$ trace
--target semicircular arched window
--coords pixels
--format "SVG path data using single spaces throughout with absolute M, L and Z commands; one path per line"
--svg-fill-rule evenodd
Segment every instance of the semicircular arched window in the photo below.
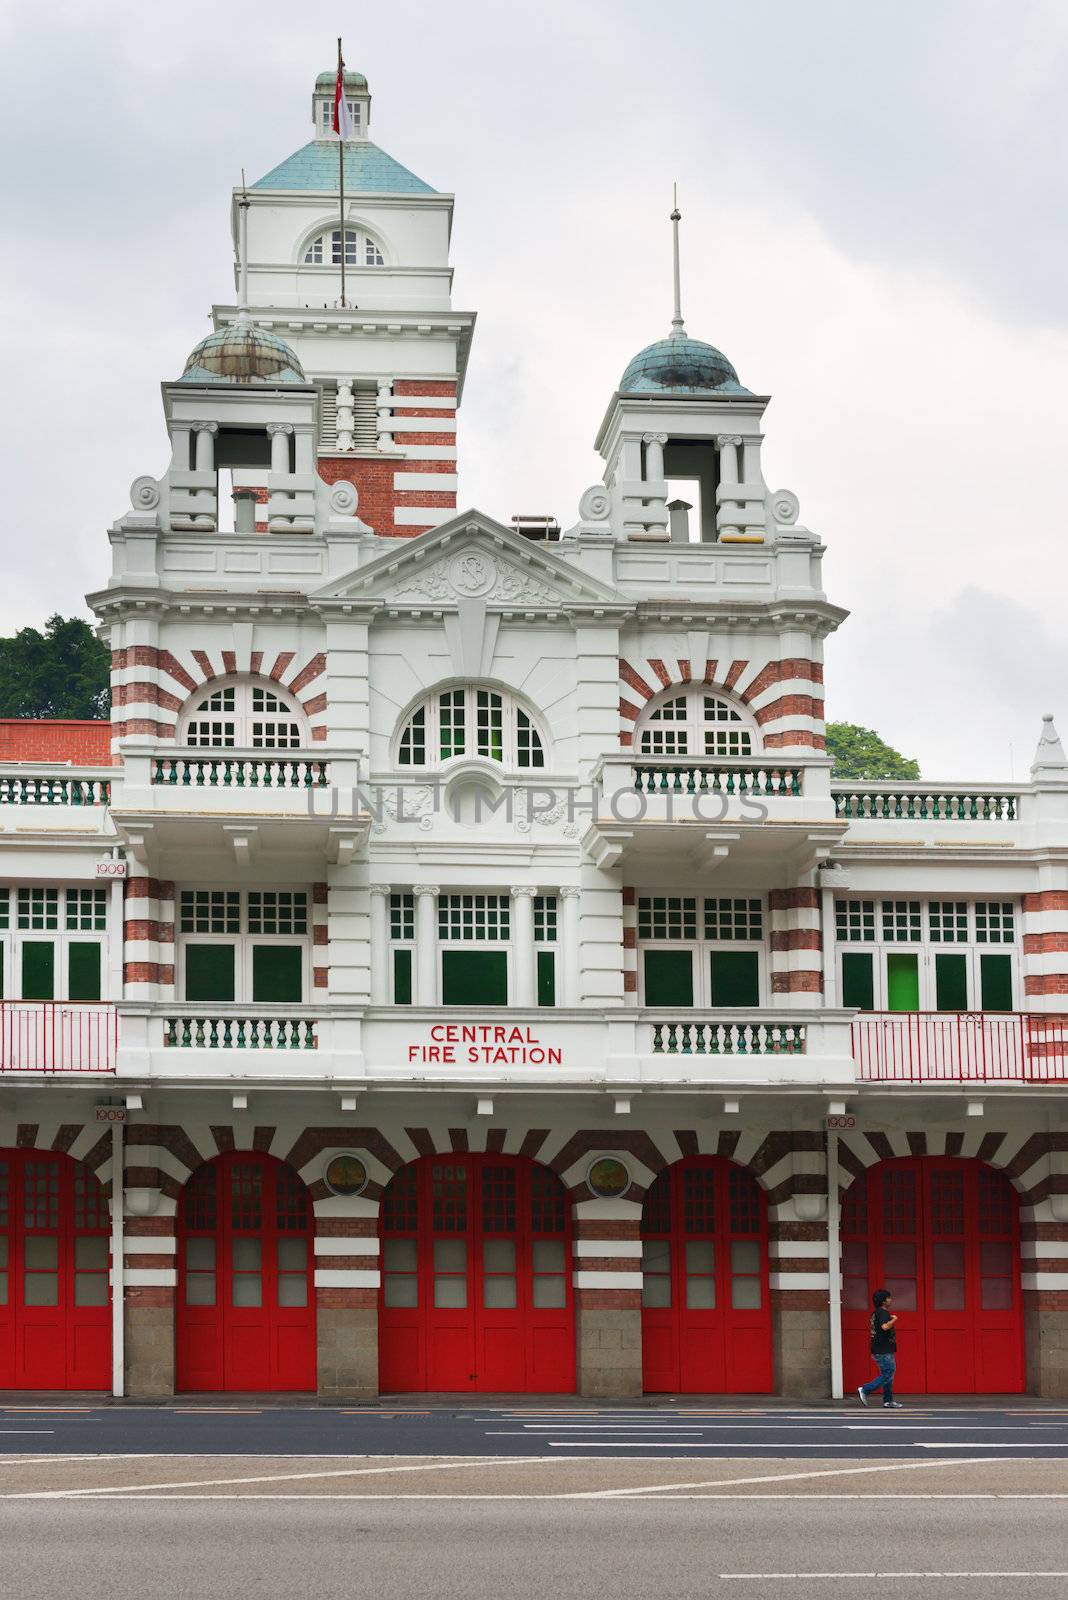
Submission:
M 178 742 L 192 748 L 278 750 L 302 748 L 308 740 L 304 714 L 290 697 L 276 685 L 235 679 L 216 682 L 190 698 L 178 731 Z
M 374 267 L 384 265 L 384 254 L 379 244 L 370 234 L 358 229 L 345 229 L 345 266 Z M 341 229 L 335 228 L 325 230 L 307 244 L 303 257 L 303 265 L 341 265 Z
M 755 729 L 746 717 L 727 700 L 704 687 L 696 685 L 657 701 L 639 719 L 636 730 L 638 749 L 641 754 L 669 756 L 702 756 L 720 759 L 743 758 L 753 754 Z
M 444 690 L 427 698 L 410 715 L 402 728 L 397 745 L 397 763 L 401 766 L 432 767 L 461 755 L 480 756 L 520 769 L 537 769 L 545 767 L 545 751 L 542 737 L 532 717 L 506 693 L 486 688 L 467 687 Z

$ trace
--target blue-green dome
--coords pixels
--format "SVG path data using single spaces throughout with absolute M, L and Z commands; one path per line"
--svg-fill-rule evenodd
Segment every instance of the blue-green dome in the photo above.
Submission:
M 653 343 L 641 351 L 630 361 L 619 383 L 620 392 L 684 394 L 714 391 L 741 394 L 749 393 L 740 383 L 733 365 L 720 351 L 708 344 L 691 338 L 681 332 Z
M 344 85 L 346 89 L 366 91 L 368 82 L 364 74 L 346 67 L 344 71 Z M 333 90 L 336 86 L 336 68 L 321 72 L 316 78 L 315 87 L 317 91 L 328 89 Z
M 307 380 L 297 356 L 282 339 L 270 331 L 258 328 L 248 320 L 240 318 L 229 326 L 212 333 L 202 340 L 190 354 L 179 382 L 192 384 L 217 383 L 263 385 L 305 384 Z

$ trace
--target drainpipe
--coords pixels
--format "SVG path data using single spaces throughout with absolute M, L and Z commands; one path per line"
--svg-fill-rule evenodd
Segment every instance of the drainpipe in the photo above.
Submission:
M 828 1130 L 826 1135 L 827 1149 L 827 1176 L 828 1198 L 827 1221 L 829 1287 L 828 1305 L 831 1370 L 831 1398 L 842 1399 L 844 1394 L 841 1305 L 840 1230 L 838 1135 Z
M 122 1123 L 114 1123 L 112 1127 L 112 1197 L 111 1220 L 112 1287 L 112 1393 L 115 1398 L 123 1398 L 125 1390 L 124 1379 L 124 1189 L 124 1132 Z

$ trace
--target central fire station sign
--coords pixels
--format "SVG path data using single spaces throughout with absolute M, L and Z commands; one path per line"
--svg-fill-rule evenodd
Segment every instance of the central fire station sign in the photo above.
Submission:
M 425 1039 L 407 1045 L 408 1064 L 474 1066 L 559 1066 L 563 1064 L 562 1047 L 545 1044 L 533 1029 L 525 1025 L 470 1023 L 439 1023 L 430 1027 Z

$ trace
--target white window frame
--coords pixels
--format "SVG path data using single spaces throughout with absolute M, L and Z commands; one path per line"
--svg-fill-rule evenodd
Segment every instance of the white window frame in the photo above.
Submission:
M 751 760 L 762 753 L 762 741 L 758 726 L 749 712 L 728 694 L 713 686 L 692 683 L 673 687 L 656 696 L 644 706 L 635 726 L 635 754 L 644 759 L 681 757 L 726 763 Z M 714 748 L 717 743 L 725 745 L 733 742 L 741 746 L 736 750 Z M 680 714 L 664 719 L 667 708 L 675 708 Z M 656 749 L 657 744 L 676 747 Z
M 319 113 L 317 121 L 317 131 L 323 137 L 334 137 L 333 122 L 334 98 L 333 91 L 329 96 L 319 101 Z M 349 114 L 354 131 L 357 135 L 362 136 L 363 130 L 363 101 L 350 99 L 346 96 Z
M 458 1008 L 444 1005 L 444 972 L 443 953 L 450 951 L 472 952 L 472 950 L 503 951 L 506 956 L 506 970 L 507 1006 L 514 1005 L 515 979 L 513 949 L 514 927 L 514 909 L 509 891 L 501 888 L 469 888 L 451 887 L 440 892 L 435 901 L 435 965 L 439 1002 L 447 1015 Z M 507 937 L 490 940 L 485 939 L 441 936 L 441 914 L 442 902 L 453 896 L 493 897 L 503 902 L 503 908 L 508 920 Z
M 309 749 L 310 735 L 304 710 L 290 693 L 272 680 L 232 675 L 208 681 L 187 699 L 178 724 L 176 744 L 179 748 L 210 754 L 223 754 L 228 751 L 255 751 L 266 759 L 294 754 Z M 254 725 L 258 722 L 270 727 L 280 727 L 291 723 L 297 728 L 298 743 L 268 744 L 254 742 Z M 229 742 L 189 742 L 192 727 L 198 723 L 232 724 L 233 737 Z M 281 712 L 255 710 L 255 697 L 257 692 L 273 697 L 283 708 Z M 232 693 L 234 704 L 233 710 L 203 709 L 214 696 Z
M 313 897 L 310 885 L 297 884 L 257 883 L 252 889 L 218 883 L 182 883 L 175 886 L 175 959 L 177 992 L 182 1004 L 213 1008 L 231 1006 L 235 1008 L 268 1005 L 275 1002 L 253 1001 L 253 948 L 260 945 L 301 946 L 301 1000 L 277 1003 L 286 1006 L 307 1005 L 311 991 L 313 956 Z M 186 1001 L 186 949 L 189 943 L 231 946 L 235 948 L 233 1001 Z M 266 934 L 249 932 L 249 895 L 265 893 L 304 894 L 307 927 L 303 934 Z M 238 897 L 238 931 L 213 933 L 183 930 L 183 894 L 198 891 L 236 893 Z
M 888 1012 L 889 988 L 886 957 L 890 954 L 914 954 L 918 955 L 919 1011 L 949 1016 L 957 1013 L 939 1011 L 937 999 L 936 955 L 956 954 L 965 956 L 969 1014 L 982 1012 L 981 956 L 988 953 L 1009 955 L 1014 1011 L 1022 1010 L 1021 929 L 1022 907 L 1017 897 L 985 894 L 961 894 L 957 889 L 933 894 L 882 894 L 876 891 L 835 895 L 835 962 L 840 987 L 842 983 L 842 953 L 870 953 L 873 957 L 873 1003 L 875 1012 Z M 874 904 L 874 938 L 843 939 L 838 930 L 838 908 L 865 902 Z M 976 906 L 991 905 L 1012 907 L 1013 937 L 1009 940 L 979 939 Z M 920 909 L 919 937 L 886 938 L 883 907 L 896 907 L 918 901 Z M 966 905 L 967 931 L 965 938 L 932 937 L 931 905 L 953 906 Z
M 111 896 L 108 888 L 94 883 L 48 884 L 13 883 L 0 887 L 0 899 L 7 907 L 6 926 L 0 926 L 0 966 L 4 999 L 25 1005 L 56 1003 L 83 1004 L 102 1003 L 111 999 L 110 937 L 111 933 Z M 47 942 L 55 945 L 53 1001 L 22 1000 L 22 948 L 25 943 Z M 68 947 L 78 943 L 99 945 L 100 951 L 100 1002 L 70 1001 Z M 19 928 L 18 923 L 19 890 L 53 891 L 56 895 L 56 926 L 52 928 Z M 103 926 L 99 928 L 67 927 L 67 894 L 91 889 L 99 896 L 104 908 Z
M 399 722 L 393 745 L 393 767 L 397 772 L 424 771 L 442 767 L 459 760 L 479 759 L 492 761 L 504 770 L 525 773 L 547 772 L 549 768 L 549 744 L 540 719 L 508 690 L 491 683 L 446 684 L 407 709 Z M 478 750 L 478 697 L 481 693 L 499 697 L 501 714 L 501 759 Z M 464 711 L 464 747 L 443 758 L 441 753 L 442 700 L 461 694 Z M 519 765 L 520 715 L 526 719 L 534 741 L 540 746 L 541 762 Z M 406 738 L 421 712 L 424 718 L 423 734 L 424 760 L 420 762 L 402 759 Z
M 366 229 L 345 225 L 346 269 L 373 269 L 386 266 L 386 254 L 381 241 Z M 340 226 L 334 225 L 320 230 L 305 242 L 301 249 L 300 266 L 333 269 L 340 266 Z M 351 241 L 352 259 L 347 255 Z M 339 254 L 335 260 L 335 248 Z
M 717 1014 L 728 1014 L 732 1007 L 713 1006 L 711 991 L 711 954 L 717 951 L 754 951 L 758 958 L 758 1008 L 769 1005 L 769 930 L 766 897 L 740 890 L 718 894 L 689 894 L 637 889 L 635 894 L 639 1005 L 646 1006 L 644 952 L 648 950 L 689 950 L 691 957 L 691 971 L 693 979 L 693 1008 L 713 1011 Z M 696 936 L 643 937 L 640 930 L 640 901 L 661 898 L 694 903 Z M 707 936 L 707 907 L 721 901 L 739 901 L 759 906 L 762 932 L 760 937 L 716 938 Z

